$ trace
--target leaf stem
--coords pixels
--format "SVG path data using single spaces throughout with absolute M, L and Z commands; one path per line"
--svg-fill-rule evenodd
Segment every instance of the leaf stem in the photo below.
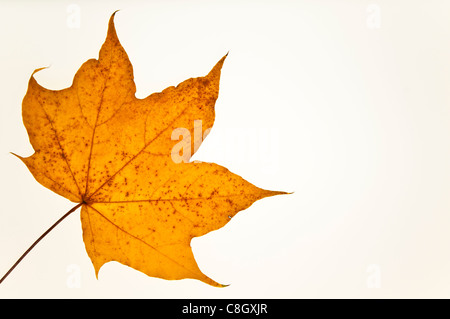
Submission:
M 0 280 L 0 285 L 5 279 L 13 270 L 24 258 L 47 234 L 53 230 L 56 226 L 73 212 L 80 207 L 83 203 L 79 203 L 71 209 L 59 219 L 32 244 L 22 255 L 8 271 Z

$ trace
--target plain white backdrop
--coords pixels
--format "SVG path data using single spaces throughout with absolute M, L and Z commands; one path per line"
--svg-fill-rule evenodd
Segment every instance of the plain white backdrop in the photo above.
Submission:
M 40 84 L 51 89 L 70 87 L 74 73 L 88 58 L 96 58 L 106 35 L 108 19 L 114 10 L 121 9 L 115 19 L 118 36 L 133 64 L 138 97 L 143 97 L 189 78 L 205 75 L 225 53 L 230 52 L 223 68 L 215 125 L 194 159 L 219 163 L 262 188 L 289 191 L 295 194 L 264 199 L 239 214 L 223 228 L 191 241 L 194 253 L 202 271 L 215 280 L 231 286 L 220 289 L 192 280 L 168 281 L 150 277 L 113 261 L 102 268 L 97 281 L 82 240 L 79 212 L 72 214 L 41 242 L 0 286 L 0 297 L 53 298 L 325 298 L 393 298 L 450 297 L 450 6 L 449 1 L 365 0 L 324 1 L 160 1 L 0 1 L 0 126 L 0 276 L 4 273 L 38 236 L 74 205 L 37 183 L 24 165 L 8 152 L 27 156 L 33 153 L 21 117 L 21 104 L 32 70 L 46 66 L 50 67 L 35 76 Z

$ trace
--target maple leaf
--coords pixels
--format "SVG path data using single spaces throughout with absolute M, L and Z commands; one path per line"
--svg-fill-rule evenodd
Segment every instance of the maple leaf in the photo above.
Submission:
M 110 18 L 106 40 L 100 50 L 98 60 L 91 59 L 84 63 L 77 72 L 70 87 L 62 90 L 48 90 L 37 83 L 33 75 L 42 69 L 34 70 L 23 103 L 23 120 L 35 153 L 27 158 L 20 157 L 38 182 L 53 191 L 78 204 L 68 214 L 81 206 L 81 219 L 85 248 L 95 268 L 96 277 L 103 264 L 110 261 L 118 261 L 150 276 L 168 279 L 194 278 L 214 286 L 222 286 L 202 273 L 197 264 L 190 246 L 191 239 L 222 227 L 238 212 L 247 208 L 258 199 L 284 193 L 264 190 L 255 186 L 223 167 L 213 163 L 189 162 L 215 119 L 214 105 L 218 95 L 221 69 L 226 56 L 221 59 L 205 77 L 193 78 L 142 99 L 136 99 L 132 65 L 118 39 L 114 25 L 114 13 Z M 201 133 L 188 140 L 191 150 L 184 150 L 183 161 L 174 161 L 174 150 L 178 142 L 172 135 L 177 128 L 184 128 L 192 132 L 199 120 L 202 124 Z

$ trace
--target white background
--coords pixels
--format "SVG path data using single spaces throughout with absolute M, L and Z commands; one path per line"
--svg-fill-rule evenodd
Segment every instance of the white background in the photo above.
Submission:
M 115 298 L 395 298 L 450 297 L 450 1 L 366 1 L 362 0 L 322 1 L 294 1 L 77 1 L 0 1 L 0 8 L 0 133 L 0 276 L 4 273 L 38 236 L 74 205 L 37 183 L 24 165 L 8 152 L 27 156 L 33 153 L 21 117 L 21 104 L 31 72 L 38 67 L 51 66 L 35 76 L 47 88 L 60 89 L 70 86 L 75 72 L 88 58 L 96 58 L 106 35 L 108 19 L 113 11 L 121 9 L 115 19 L 118 36 L 133 64 L 138 97 L 143 97 L 189 78 L 205 75 L 225 53 L 230 52 L 222 70 L 220 93 L 216 106 L 216 123 L 194 159 L 219 163 L 262 188 L 289 191 L 295 194 L 264 199 L 239 214 L 223 228 L 191 241 L 194 253 L 202 271 L 215 280 L 231 286 L 218 289 L 194 280 L 168 281 L 150 277 L 113 261 L 102 268 L 97 281 L 82 240 L 79 212 L 72 214 L 38 245 L 0 286 L 0 297 Z

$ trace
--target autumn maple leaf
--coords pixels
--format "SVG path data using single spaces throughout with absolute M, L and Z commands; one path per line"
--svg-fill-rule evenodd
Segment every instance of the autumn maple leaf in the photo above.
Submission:
M 116 34 L 113 14 L 110 18 L 107 37 L 99 53 L 99 59 L 90 59 L 81 66 L 69 88 L 57 91 L 45 89 L 36 82 L 33 71 L 23 103 L 23 120 L 35 153 L 27 159 L 19 156 L 39 183 L 60 195 L 78 204 L 57 222 L 80 207 L 84 243 L 97 275 L 102 265 L 110 261 L 118 261 L 150 276 L 168 279 L 194 278 L 214 286 L 222 286 L 202 273 L 197 265 L 190 245 L 191 239 L 222 227 L 237 213 L 261 198 L 285 193 L 260 189 L 223 167 L 213 163 L 189 162 L 190 157 L 195 153 L 215 118 L 214 104 L 218 96 L 221 69 L 226 56 L 221 59 L 205 77 L 193 78 L 142 99 L 136 99 L 132 65 Z M 188 146 L 180 160 L 177 131 L 181 127 L 192 133 L 201 120 L 201 134 L 193 134 L 194 138 L 185 140 Z

